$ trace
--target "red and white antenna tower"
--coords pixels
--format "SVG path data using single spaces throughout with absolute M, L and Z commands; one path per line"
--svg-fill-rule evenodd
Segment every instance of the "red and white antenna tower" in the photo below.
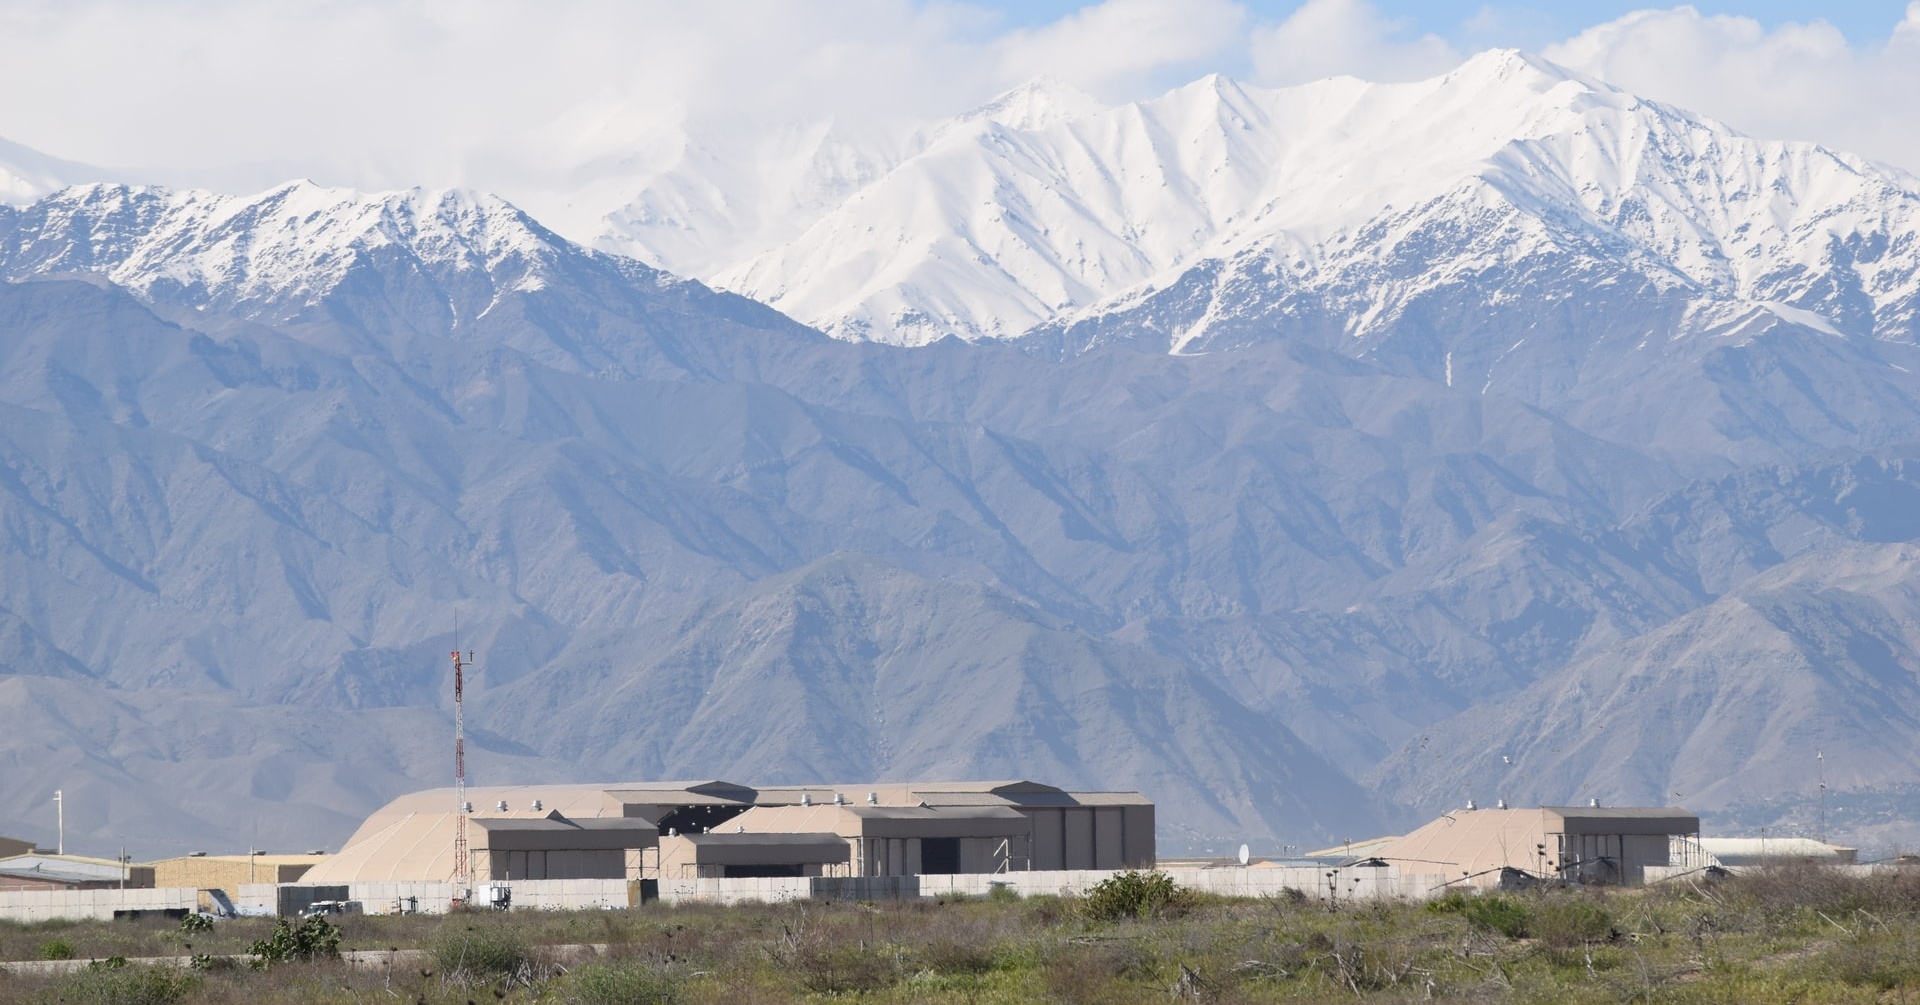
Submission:
M 472 660 L 470 652 L 463 661 L 461 652 L 457 649 L 451 653 L 454 676 L 455 741 L 454 750 L 456 817 L 456 832 L 454 848 L 454 881 L 468 888 L 472 887 L 467 832 L 469 807 L 464 793 L 465 787 L 463 694 L 463 677 L 466 664 Z

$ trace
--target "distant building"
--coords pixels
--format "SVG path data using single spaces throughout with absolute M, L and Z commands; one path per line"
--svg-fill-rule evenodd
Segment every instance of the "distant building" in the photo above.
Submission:
M 207 890 L 218 889 L 234 895 L 242 884 L 267 883 L 292 883 L 300 880 L 309 869 L 326 858 L 324 854 L 285 855 L 247 854 L 191 855 L 153 861 L 141 867 L 152 869 L 154 886 L 172 888 L 181 887 Z
M 1710 866 L 1732 867 L 1787 864 L 1792 863 L 1852 864 L 1857 862 L 1858 853 L 1856 848 L 1833 845 L 1809 838 L 1785 837 L 1764 838 L 1746 837 L 1697 837 L 1676 842 L 1673 851 L 1674 864 L 1698 868 Z
M 1698 816 L 1680 808 L 1537 807 L 1533 808 L 1462 809 L 1448 813 L 1406 835 L 1377 846 L 1369 843 L 1369 856 L 1411 873 L 1430 872 L 1470 887 L 1551 879 L 1597 883 L 1640 884 L 1647 866 L 1668 866 L 1675 840 L 1698 840 Z
M 1074 792 L 1026 781 L 751 787 L 723 781 L 594 785 L 536 785 L 470 788 L 467 839 L 474 881 L 702 876 L 905 875 L 1042 869 L 1109 869 L 1150 866 L 1155 862 L 1154 805 L 1138 793 Z M 456 815 L 451 788 L 403 795 L 371 815 L 340 850 L 303 875 L 301 883 L 319 885 L 398 881 L 445 881 L 454 877 Z
M 118 861 L 80 856 L 33 853 L 0 858 L 0 890 L 71 890 L 125 888 L 147 889 L 154 887 L 154 875 L 151 867 L 126 865 Z

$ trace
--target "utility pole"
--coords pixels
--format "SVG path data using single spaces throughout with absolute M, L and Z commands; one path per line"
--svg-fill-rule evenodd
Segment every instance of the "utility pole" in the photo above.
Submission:
M 61 790 L 56 790 L 54 797 L 57 813 L 57 855 L 64 856 L 64 811 L 63 794 Z

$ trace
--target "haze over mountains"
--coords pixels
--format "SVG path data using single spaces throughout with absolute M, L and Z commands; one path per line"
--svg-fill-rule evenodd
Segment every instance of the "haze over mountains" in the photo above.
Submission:
M 708 776 L 771 782 L 1002 776 L 1145 790 L 1162 804 L 1163 849 L 1359 838 L 1466 800 L 1682 802 L 1729 826 L 1814 826 L 1820 782 L 1835 836 L 1910 841 L 1920 700 L 1920 181 L 1810 144 L 1763 142 L 1514 52 L 1493 52 L 1417 85 L 1334 80 L 1273 92 L 1214 77 L 1117 109 L 1040 82 L 955 122 L 893 131 L 837 124 L 768 137 L 756 160 L 695 148 L 633 195 L 589 251 L 493 196 L 463 191 L 368 194 L 295 183 L 244 197 L 113 184 L 71 186 L 0 211 L 0 664 L 0 832 L 39 831 L 49 790 L 67 790 L 70 840 L 195 846 L 336 844 L 363 812 L 397 792 L 446 780 L 452 613 L 483 660 L 470 711 L 475 781 Z

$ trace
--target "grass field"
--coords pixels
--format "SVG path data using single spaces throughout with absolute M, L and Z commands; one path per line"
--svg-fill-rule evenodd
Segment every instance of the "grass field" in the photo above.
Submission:
M 1920 1002 L 1920 869 L 1855 878 L 1811 867 L 1643 891 L 1571 890 L 1447 898 L 1430 903 L 1368 902 L 1331 911 L 1312 899 L 1231 900 L 1199 896 L 1148 881 L 1080 899 L 1045 898 L 644 908 L 633 912 L 471 914 L 340 918 L 340 950 L 408 950 L 399 966 L 353 966 L 328 958 L 255 967 L 217 963 L 210 968 L 100 967 L 57 976 L 0 975 L 0 1002 L 147 1005 L 168 1003 L 477 1002 L 741 1004 L 794 1001 L 1120 1003 L 1354 1001 L 1869 1003 Z M 242 920 L 190 934 L 159 922 L 0 925 L 0 960 L 242 954 L 271 933 L 272 922 Z

